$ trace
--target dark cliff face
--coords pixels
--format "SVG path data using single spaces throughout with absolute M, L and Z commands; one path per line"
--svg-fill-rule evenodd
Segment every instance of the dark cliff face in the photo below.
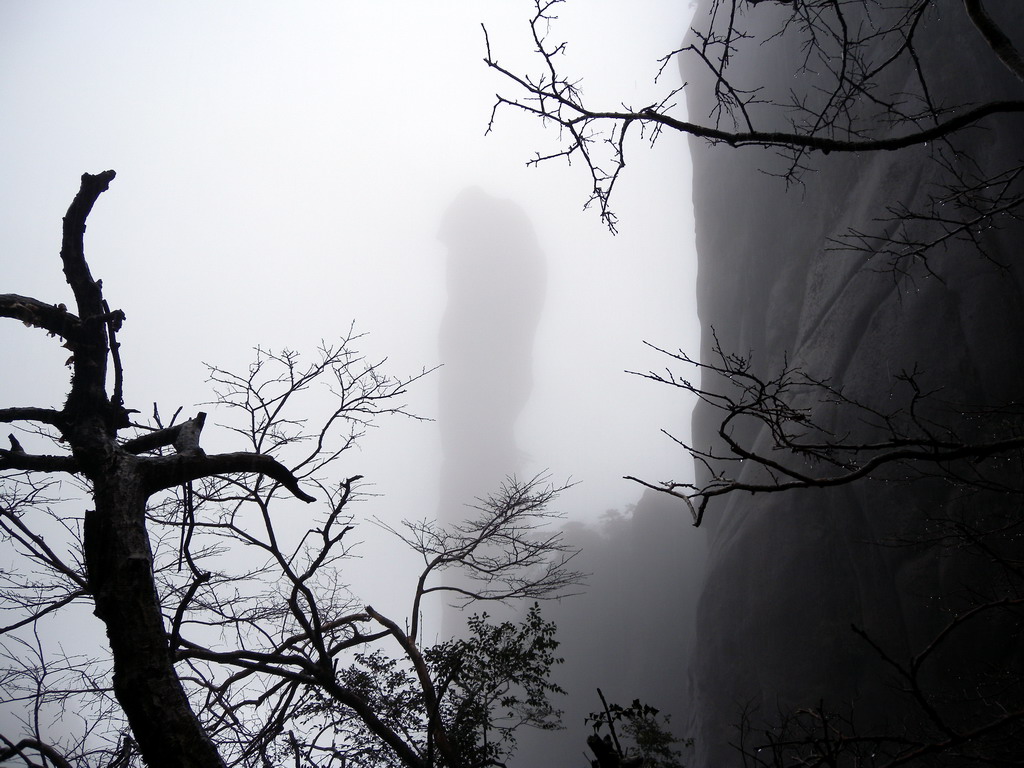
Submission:
M 901 276 L 882 259 L 828 250 L 831 242 L 852 228 L 867 229 L 894 204 L 914 207 L 949 176 L 928 146 L 899 152 L 811 157 L 814 170 L 793 187 L 761 170 L 779 170 L 779 160 L 763 149 L 714 147 L 695 139 L 692 144 L 699 267 L 698 296 L 705 360 L 713 354 L 712 327 L 723 350 L 752 356 L 755 371 L 768 372 L 788 362 L 840 386 L 849 397 L 884 407 L 899 390 L 898 374 L 916 365 L 926 386 L 942 390 L 928 414 L 970 432 L 971 411 L 1021 400 L 1024 366 L 1018 347 L 1024 335 L 1024 273 L 1019 256 L 1024 226 L 1010 219 L 977 235 L 989 258 L 962 241 L 934 252 L 928 270 L 913 265 Z M 935 546 L 882 546 L 917 539 L 929 519 L 1020 504 L 1000 492 L 966 494 L 951 483 L 926 479 L 907 484 L 895 476 L 837 489 L 736 497 L 711 505 L 706 520 L 710 552 L 697 618 L 690 728 L 702 766 L 738 764 L 736 727 L 746 706 L 757 723 L 824 700 L 852 712 L 869 727 L 901 717 L 904 706 L 879 655 L 850 629 L 854 623 L 898 658 L 916 652 L 948 621 L 960 596 L 985 589 L 989 575 L 971 556 Z M 929 86 L 937 102 L 954 104 L 985 94 L 1017 93 L 1018 85 L 984 46 L 956 3 L 931 16 L 918 53 L 932 75 Z M 787 99 L 802 51 L 788 33 L 767 46 L 740 45 L 732 72 L 738 83 L 764 85 L 763 99 Z M 942 148 L 954 169 L 1011 167 L 1021 162 L 1019 119 L 991 123 Z M 707 98 L 713 85 L 696 67 L 683 64 L 692 121 L 706 123 L 713 104 Z M 961 641 L 978 654 L 1004 654 L 1005 665 L 1013 664 L 1013 643 L 991 627 Z M 766 3 L 746 8 L 743 21 L 762 39 L 790 10 Z M 703 406 L 694 413 L 694 444 L 714 444 L 720 417 Z M 823 412 L 839 433 L 871 435 L 863 426 Z M 884 85 L 896 93 L 904 76 L 910 89 L 913 73 L 905 70 Z M 753 431 L 745 436 L 753 446 L 767 447 L 767 436 Z M 705 1 L 694 19 L 699 25 L 709 5 Z

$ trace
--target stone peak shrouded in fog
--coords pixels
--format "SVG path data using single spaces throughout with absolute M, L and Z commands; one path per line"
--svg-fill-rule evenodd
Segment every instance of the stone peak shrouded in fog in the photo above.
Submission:
M 532 391 L 534 342 L 545 294 L 546 266 L 532 224 L 520 206 L 511 201 L 494 197 L 475 186 L 460 191 L 443 217 L 439 238 L 447 247 L 446 270 L 447 301 L 439 332 L 439 351 L 441 360 L 439 418 L 443 455 L 440 518 L 443 522 L 461 519 L 474 500 L 497 490 L 504 477 L 521 471 L 521 453 L 515 439 L 515 424 Z

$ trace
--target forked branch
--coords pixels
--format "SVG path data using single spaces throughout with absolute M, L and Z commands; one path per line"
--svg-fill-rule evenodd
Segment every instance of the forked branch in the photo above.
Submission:
M 906 372 L 896 377 L 909 391 L 903 405 L 884 410 L 845 396 L 842 389 L 786 364 L 778 374 L 767 378 L 754 372 L 749 358 L 723 352 L 716 340 L 712 362 L 698 362 L 682 351 L 672 352 L 649 345 L 675 362 L 693 367 L 702 379 L 699 385 L 670 370 L 633 374 L 690 394 L 722 415 L 717 431 L 722 447 L 699 448 L 664 432 L 689 454 L 704 480 L 651 482 L 627 475 L 626 479 L 685 501 L 696 526 L 701 525 L 710 500 L 738 492 L 754 494 L 847 485 L 897 466 L 903 473 L 953 475 L 962 462 L 969 462 L 978 484 L 1001 481 L 984 479 L 984 460 L 1024 452 L 1024 436 L 1010 431 L 981 440 L 967 438 L 921 414 L 935 402 L 937 393 L 922 390 L 918 371 Z M 826 417 L 845 426 L 839 435 L 822 421 Z M 872 439 L 857 439 L 856 432 L 870 432 Z M 768 438 L 766 447 L 754 447 L 765 434 Z M 1005 491 L 1022 492 L 1024 487 L 1004 486 Z

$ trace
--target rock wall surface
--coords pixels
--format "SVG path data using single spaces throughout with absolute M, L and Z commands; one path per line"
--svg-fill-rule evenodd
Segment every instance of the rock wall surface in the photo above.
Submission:
M 1022 400 L 1024 362 L 1018 348 L 1024 335 L 1024 269 L 1019 255 L 1024 225 L 1010 217 L 976 235 L 988 258 L 961 240 L 931 254 L 927 269 L 912 265 L 907 275 L 889 269 L 885 259 L 829 250 L 830 242 L 853 228 L 866 229 L 892 205 L 918 206 L 951 176 L 934 157 L 938 149 L 956 172 L 1020 165 L 1022 119 L 993 120 L 944 147 L 927 146 L 898 152 L 817 155 L 797 186 L 765 173 L 782 167 L 768 150 L 692 142 L 699 267 L 698 300 L 704 335 L 702 359 L 711 359 L 716 336 L 724 351 L 752 356 L 755 371 L 774 371 L 786 361 L 842 387 L 846 395 L 883 408 L 900 394 L 899 373 L 917 366 L 927 386 L 940 389 L 933 415 L 970 433 L 971 412 Z M 698 766 L 742 765 L 735 748 L 744 711 L 754 725 L 824 700 L 853 713 L 865 727 L 885 728 L 907 712 L 884 662 L 850 627 L 855 623 L 897 659 L 914 654 L 948 621 L 959 595 L 984 590 L 990 577 L 970 558 L 937 546 L 882 546 L 886 542 L 914 540 L 929 519 L 1021 502 L 1002 492 L 965 497 L 962 489 L 938 479 L 906 483 L 894 477 L 835 489 L 735 496 L 711 506 L 708 513 L 709 557 L 698 609 L 688 734 L 695 738 Z M 918 53 L 934 100 L 951 105 L 999 96 L 1020 98 L 1021 86 L 987 49 L 958 2 L 937 2 L 918 33 Z M 763 87 L 759 98 L 784 100 L 807 80 L 794 77 L 804 53 L 793 29 L 765 46 L 757 44 L 793 12 L 789 4 L 739 4 L 753 39 L 739 42 L 730 72 L 736 83 Z M 708 123 L 714 84 L 693 59 L 683 61 L 691 119 Z M 961 642 L 1004 667 L 1021 663 L 1016 641 L 990 626 L 987 638 L 969 637 Z M 706 406 L 694 414 L 694 443 L 699 446 L 714 445 L 720 417 Z M 883 85 L 891 93 L 917 88 L 916 73 L 905 67 Z M 995 8 L 1014 39 L 1024 42 L 1024 26 L 1007 6 Z M 936 674 L 941 686 L 960 673 L 950 662 Z M 769 436 L 752 430 L 745 438 L 765 449 Z M 708 17 L 710 1 L 697 8 L 695 27 Z M 840 420 L 835 434 L 863 429 Z

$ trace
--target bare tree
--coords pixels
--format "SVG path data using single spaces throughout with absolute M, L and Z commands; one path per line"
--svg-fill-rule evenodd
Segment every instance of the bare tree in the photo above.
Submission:
M 425 595 L 451 588 L 437 577 L 445 569 L 470 571 L 478 586 L 457 588 L 464 602 L 552 597 L 581 579 L 568 565 L 573 553 L 558 537 L 539 530 L 559 489 L 542 478 L 515 482 L 481 503 L 476 520 L 452 531 L 410 522 L 407 541 L 426 559 L 422 574 L 412 586 L 411 614 L 397 620 L 359 602 L 343 583 L 342 565 L 350 554 L 351 502 L 360 495 L 358 474 L 332 481 L 333 466 L 379 416 L 406 413 L 400 399 L 416 376 L 397 380 L 355 351 L 353 333 L 336 346 L 323 346 L 310 364 L 294 352 L 257 349 L 255 361 L 241 374 L 211 366 L 210 376 L 231 433 L 246 446 L 240 452 L 207 454 L 199 444 L 207 414 L 164 424 L 155 405 L 151 423 L 139 423 L 122 400 L 123 375 L 117 337 L 125 313 L 110 309 L 84 258 L 85 219 L 116 174 L 109 171 L 86 176 L 65 218 L 61 257 L 77 310 L 14 294 L 0 295 L 0 315 L 46 331 L 71 350 L 72 384 L 64 408 L 22 407 L 0 409 L 0 420 L 16 425 L 27 442 L 53 444 L 53 453 L 28 451 L 14 434 L 0 456 L 0 532 L 15 566 L 0 573 L 5 703 L 25 705 L 24 735 L 0 734 L 0 760 L 19 758 L 27 764 L 123 766 L 140 758 L 151 766 L 268 765 L 286 756 L 297 766 L 362 764 L 415 766 L 492 764 L 511 747 L 478 751 L 496 726 L 494 705 L 526 693 L 529 705 L 516 725 L 552 726 L 558 720 L 546 697 L 559 689 L 547 681 L 556 645 L 553 627 L 533 614 L 527 624 L 493 627 L 482 617 L 473 625 L 481 641 L 473 658 L 464 643 L 424 644 L 420 616 Z M 47 621 L 89 605 L 105 626 L 110 652 L 91 658 L 66 655 L 47 641 Z M 94 509 L 78 514 L 53 478 L 63 474 L 92 498 Z M 51 736 L 44 720 L 53 712 L 76 713 L 83 726 L 67 736 Z M 317 386 L 329 392 L 331 405 L 320 414 L 306 397 Z M 504 695 L 481 699 L 480 677 Z M 488 662 L 501 655 L 506 670 L 488 677 Z M 402 685 L 388 675 L 401 667 Z

